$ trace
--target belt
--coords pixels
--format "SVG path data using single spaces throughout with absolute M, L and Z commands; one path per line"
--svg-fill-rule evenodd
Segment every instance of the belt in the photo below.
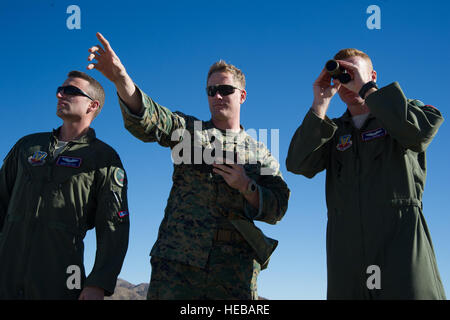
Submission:
M 245 242 L 245 240 L 238 231 L 226 229 L 217 229 L 214 238 L 215 241 L 231 243 L 234 243 Z

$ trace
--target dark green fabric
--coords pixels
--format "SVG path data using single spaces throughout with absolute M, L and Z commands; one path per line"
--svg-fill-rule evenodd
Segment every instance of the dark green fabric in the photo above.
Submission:
M 339 118 L 322 120 L 310 110 L 292 138 L 286 161 L 288 171 L 311 178 L 326 169 L 326 197 L 328 212 L 327 243 L 328 299 L 446 299 L 439 274 L 431 238 L 422 210 L 422 197 L 426 176 L 426 149 L 444 120 L 441 113 L 432 106 L 426 106 L 418 100 L 408 100 L 396 82 L 369 95 L 365 101 L 372 113 L 360 129 L 354 128 L 349 111 Z M 366 271 L 370 265 L 379 266 L 381 273 L 381 289 L 368 289 L 366 283 L 370 275 Z
M 95 132 L 91 128 L 87 135 L 76 141 L 69 142 L 63 151 L 54 159 L 53 154 L 55 149 L 57 132 L 32 134 L 19 140 L 5 159 L 0 172 L 0 299 L 77 299 L 81 290 L 73 289 L 69 291 L 66 281 L 71 274 L 66 270 L 71 264 L 81 268 L 81 289 L 85 286 L 97 286 L 105 289 L 106 295 L 112 295 L 128 246 L 129 220 L 128 214 L 120 218 L 118 212 L 128 211 L 126 178 L 123 188 L 114 180 L 114 174 L 117 168 L 124 169 L 119 157 L 113 149 L 95 137 Z M 95 227 L 97 237 L 97 249 L 94 268 L 86 279 L 83 264 L 84 247 L 83 242 L 86 232 Z M 58 165 L 57 159 L 61 156 L 80 159 L 79 168 Z M 28 159 L 37 151 L 48 153 L 43 163 L 33 165 Z

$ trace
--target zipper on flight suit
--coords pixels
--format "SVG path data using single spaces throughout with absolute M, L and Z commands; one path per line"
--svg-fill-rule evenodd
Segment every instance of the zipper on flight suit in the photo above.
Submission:
M 361 206 L 361 158 L 359 153 L 360 145 L 360 133 L 362 128 L 367 125 L 367 119 L 361 128 L 361 129 L 356 128 L 352 123 L 353 130 L 352 128 L 352 133 L 354 137 L 355 162 L 355 168 L 357 180 L 357 206 L 359 214 L 360 224 L 360 228 L 362 239 L 362 245 L 361 243 L 362 251 L 362 255 L 363 269 L 366 264 L 366 260 L 365 239 L 365 233 L 363 219 L 363 214 Z M 365 286 L 366 282 L 364 277 L 362 277 L 362 284 L 364 292 L 367 292 Z M 365 274 L 365 270 L 361 270 L 364 272 Z
M 56 160 L 55 157 L 56 146 L 57 140 L 53 146 L 52 144 L 52 150 L 49 150 L 50 153 L 51 151 L 51 156 L 48 168 L 47 177 L 47 181 L 45 182 L 51 182 L 53 178 L 53 173 L 55 161 Z M 69 141 L 63 148 L 61 152 L 59 152 L 58 157 L 72 147 L 74 143 L 73 141 Z
M 33 245 L 37 245 L 36 243 L 32 243 L 32 239 L 34 239 L 34 235 L 36 231 L 36 225 L 38 221 L 37 219 L 39 215 L 40 208 L 42 204 L 42 194 L 39 194 L 38 200 L 34 210 L 34 216 L 30 216 L 28 217 L 30 224 L 30 230 L 28 238 L 25 245 L 25 250 L 26 261 L 23 265 L 24 269 L 23 271 L 24 277 L 24 284 L 34 279 L 30 279 L 31 275 L 29 268 L 30 265 L 29 260 L 31 255 L 30 254 Z M 55 162 L 54 154 L 57 141 L 53 140 L 49 147 L 49 152 L 50 156 L 47 165 L 47 175 L 43 181 L 39 181 L 41 185 L 52 181 L 53 170 Z M 61 154 L 69 149 L 73 144 L 70 140 L 59 154 Z M 21 290 L 23 294 L 27 295 L 26 291 Z M 22 287 L 26 287 L 25 285 Z

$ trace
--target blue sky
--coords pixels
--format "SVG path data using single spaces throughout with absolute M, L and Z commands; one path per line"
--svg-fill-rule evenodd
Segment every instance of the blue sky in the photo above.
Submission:
M 407 97 L 415 98 L 439 108 L 446 118 L 450 43 L 448 14 L 450 7 L 448 1 L 320 1 L 314 2 L 292 1 L 79 1 L 18 1 L 1 1 L 0 16 L 2 76 L 0 80 L 0 90 L 2 98 L 0 124 L 4 131 L 0 143 L 0 157 L 4 157 L 12 146 L 20 137 L 33 132 L 48 131 L 59 126 L 62 121 L 55 115 L 56 105 L 55 89 L 65 80 L 69 70 L 86 70 L 89 47 L 98 43 L 95 34 L 98 30 L 108 39 L 135 82 L 158 103 L 208 121 L 209 111 L 204 88 L 208 69 L 216 60 L 223 59 L 242 69 L 246 76 L 248 97 L 242 108 L 241 121 L 245 129 L 279 129 L 279 157 L 282 172 L 292 192 L 288 212 L 278 225 L 257 224 L 269 236 L 279 240 L 279 246 L 273 255 L 268 269 L 261 273 L 258 282 L 259 294 L 270 299 L 324 299 L 326 295 L 326 263 L 325 240 L 327 218 L 325 200 L 325 176 L 323 172 L 311 180 L 286 172 L 285 161 L 290 140 L 312 103 L 312 84 L 326 62 L 341 48 L 356 47 L 371 55 L 377 75 L 380 87 L 398 81 Z M 129 178 L 129 201 L 131 224 L 129 248 L 120 277 L 133 283 L 148 282 L 150 275 L 149 252 L 155 241 L 170 189 L 172 168 L 169 149 L 139 141 L 124 129 L 114 86 L 97 71 L 87 71 L 102 83 L 106 92 L 106 103 L 100 115 L 93 123 L 98 137 L 115 148 L 123 162 Z M 442 126 L 427 152 L 428 177 L 424 195 L 424 212 L 431 234 L 444 287 L 450 296 L 450 216 L 448 206 L 450 171 L 448 167 L 450 130 L 448 120 Z M 81 10 L 81 29 L 69 30 L 66 25 L 68 5 L 77 4 Z M 381 30 L 368 30 L 366 8 L 374 4 L 381 8 Z M 95 234 L 91 230 L 85 239 L 87 271 L 92 268 L 95 251 Z M 329 109 L 329 116 L 336 117 L 345 112 L 345 107 L 336 95 Z

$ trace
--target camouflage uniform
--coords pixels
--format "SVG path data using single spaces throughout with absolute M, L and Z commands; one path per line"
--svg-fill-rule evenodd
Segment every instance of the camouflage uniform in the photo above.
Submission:
M 177 299 L 202 298 L 235 298 L 248 299 L 256 296 L 256 278 L 261 265 L 266 266 L 270 256 L 278 242 L 267 237 L 254 225 L 253 220 L 258 220 L 273 224 L 277 223 L 283 216 L 286 211 L 290 192 L 282 177 L 278 163 L 264 146 L 251 138 L 243 129 L 238 133 L 231 133 L 215 128 L 212 121 L 200 121 L 191 116 L 162 107 L 141 91 L 144 111 L 141 116 L 133 115 L 123 101 L 119 100 L 126 129 L 143 142 L 157 142 L 162 146 L 172 148 L 172 158 L 182 155 L 187 158 L 181 163 L 174 163 L 173 182 L 164 217 L 159 229 L 158 238 L 150 253 L 153 258 L 153 264 L 149 298 Z M 201 163 L 195 152 L 213 153 L 221 148 L 226 152 L 239 153 L 247 175 L 257 183 L 260 202 L 258 210 L 251 206 L 239 191 L 230 187 L 221 176 L 213 173 L 210 166 Z M 166 269 L 167 276 L 163 277 L 163 272 L 154 272 L 161 269 L 160 264 L 174 263 L 184 267 L 183 272 L 188 273 L 190 269 L 194 278 L 196 272 L 205 272 L 204 279 L 213 277 L 221 278 L 223 282 L 229 282 L 231 287 L 243 287 L 236 293 L 215 294 L 212 287 L 209 295 L 195 295 L 193 287 L 200 288 L 200 284 L 187 285 L 182 294 L 176 294 L 177 290 L 170 288 L 167 295 L 156 292 L 158 287 L 178 286 L 182 281 L 178 269 Z M 155 281 L 162 278 L 173 282 L 169 285 L 166 281 L 160 285 Z M 188 149 L 179 150 L 181 140 Z M 243 277 L 239 275 L 243 267 L 246 273 Z M 220 266 L 226 271 L 222 275 L 219 271 Z M 230 247 L 228 255 L 224 246 Z M 215 276 L 207 270 L 215 270 Z M 242 260 L 236 259 L 236 255 L 241 256 Z M 228 278 L 227 274 L 236 273 Z
M 0 299 L 77 299 L 84 286 L 96 286 L 104 289 L 107 296 L 113 294 L 116 283 L 128 246 L 129 221 L 127 203 L 127 181 L 120 158 L 112 148 L 96 138 L 94 130 L 90 129 L 88 133 L 79 139 L 68 143 L 58 156 L 54 156 L 57 143 L 58 131 L 33 134 L 20 139 L 6 157 L 0 172 Z M 84 256 L 84 248 L 83 239 L 87 231 L 95 227 L 97 237 L 97 249 L 95 263 L 90 275 L 86 278 L 83 262 Z M 72 272 L 68 266 L 77 266 L 80 271 L 80 289 L 67 284 Z

